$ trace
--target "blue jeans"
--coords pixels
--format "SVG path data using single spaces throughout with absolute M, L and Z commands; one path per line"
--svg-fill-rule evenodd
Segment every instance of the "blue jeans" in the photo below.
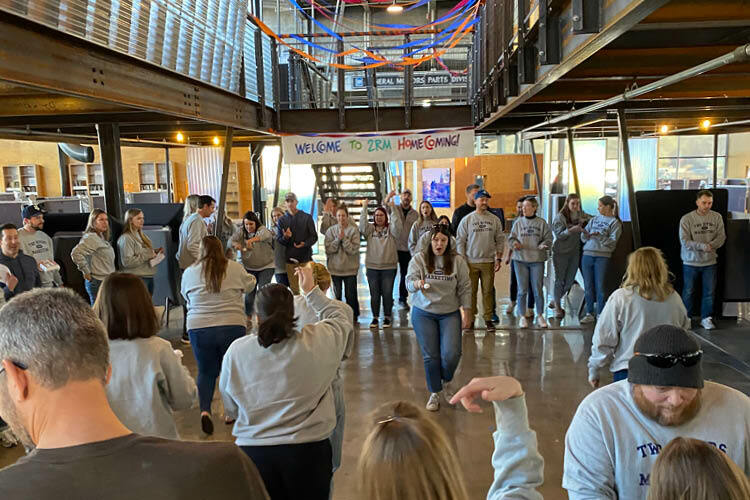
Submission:
M 617 382 L 628 378 L 628 369 L 624 369 L 613 372 L 613 382 Z
M 85 282 L 84 284 L 86 292 L 88 293 L 90 300 L 90 304 L 93 305 L 95 301 L 100 287 L 102 282 L 101 280 L 98 280 L 92 277 L 92 280 L 84 280 Z
M 596 303 L 596 315 L 601 314 L 609 294 L 605 287 L 605 280 L 610 259 L 607 257 L 584 255 L 582 261 L 582 270 L 585 287 L 585 303 L 586 313 L 593 315 L 595 310 L 594 303 Z
M 393 306 L 393 290 L 397 269 L 380 270 L 372 269 L 367 268 L 366 272 L 371 298 L 371 308 L 373 319 L 378 319 L 380 315 L 380 307 L 382 298 L 383 312 L 386 318 L 391 318 Z
M 515 271 L 515 260 L 510 260 L 510 300 L 515 303 L 517 301 L 518 289 L 518 284 Z M 527 301 L 528 308 L 534 309 L 535 307 L 534 298 L 533 293 L 528 295 L 528 303 Z
M 683 264 L 683 284 L 682 299 L 689 317 L 693 308 L 695 288 L 696 280 L 700 277 L 702 287 L 701 308 L 701 318 L 704 319 L 713 315 L 714 303 L 714 297 L 717 277 L 716 275 L 717 265 L 704 266 L 700 267 Z
M 220 373 L 222 361 L 225 354 L 232 342 L 246 334 L 246 325 L 229 325 L 187 330 L 198 368 L 197 385 L 199 396 L 200 410 L 210 412 L 217 377 Z
M 342 284 L 344 289 L 347 304 L 351 307 L 355 321 L 359 314 L 359 306 L 357 294 L 357 275 L 349 276 L 337 276 L 331 275 L 334 290 L 334 294 L 337 300 L 342 300 Z
M 462 351 L 461 322 L 461 316 L 458 310 L 452 313 L 444 314 L 434 314 L 412 306 L 412 315 L 411 320 L 423 357 L 428 390 L 432 393 L 439 393 L 442 389 L 442 381 L 451 381 L 460 359 Z
M 251 316 L 254 312 L 254 303 L 257 291 L 261 287 L 271 282 L 274 275 L 274 269 L 270 268 L 259 271 L 247 270 L 248 273 L 253 275 L 256 279 L 256 286 L 252 291 L 245 294 L 245 309 L 246 315 Z
M 532 290 L 537 315 L 543 315 L 545 304 L 543 292 L 544 262 L 526 262 L 514 260 L 514 268 L 519 288 L 516 307 L 518 316 L 522 316 L 526 313 L 527 299 L 530 289 Z
M 571 287 L 575 280 L 580 261 L 580 254 L 577 250 L 568 254 L 554 253 L 552 257 L 555 275 L 554 292 L 554 300 L 558 307 L 562 307 L 561 305 L 562 297 L 569 292 Z
M 290 283 L 289 284 L 288 276 L 286 272 L 282 273 L 278 273 L 274 274 L 274 276 L 276 283 L 289 287 Z
M 145 284 L 149 293 L 149 294 L 153 296 L 154 288 L 154 277 L 152 276 L 143 276 L 141 277 Z

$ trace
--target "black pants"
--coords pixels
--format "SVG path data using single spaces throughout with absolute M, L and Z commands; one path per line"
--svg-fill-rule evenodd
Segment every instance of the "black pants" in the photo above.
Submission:
M 332 475 L 332 450 L 329 438 L 322 441 L 300 444 L 265 446 L 241 446 L 242 450 L 252 459 L 262 478 L 271 500 L 328 500 Z
M 397 251 L 399 263 L 400 280 L 399 285 L 399 302 L 406 303 L 408 295 L 406 287 L 405 280 L 408 268 L 409 263 L 411 259 L 411 255 L 409 251 Z
M 331 275 L 334 290 L 334 294 L 337 300 L 342 300 L 342 285 L 343 287 L 343 296 L 345 294 L 346 302 L 352 309 L 355 321 L 359 315 L 359 306 L 357 294 L 357 276 L 345 276 Z

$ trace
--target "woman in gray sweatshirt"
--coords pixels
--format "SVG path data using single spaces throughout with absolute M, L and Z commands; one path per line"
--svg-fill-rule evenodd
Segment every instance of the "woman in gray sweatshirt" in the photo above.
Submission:
M 154 258 L 159 254 L 164 252 L 164 248 L 154 249 L 151 240 L 143 233 L 144 219 L 143 212 L 139 209 L 128 209 L 125 214 L 125 222 L 123 232 L 118 239 L 118 245 L 120 256 L 121 268 L 123 272 L 131 273 L 140 277 L 145 283 L 150 295 L 154 290 L 154 277 L 157 268 L 150 265 L 150 260 Z
M 387 209 L 381 206 L 376 207 L 373 216 L 373 223 L 368 223 L 367 210 L 367 200 L 362 200 L 362 210 L 359 222 L 359 231 L 366 241 L 367 248 L 365 257 L 366 273 L 371 299 L 371 307 L 373 318 L 369 328 L 375 329 L 379 327 L 380 306 L 382 301 L 384 317 L 383 322 L 383 328 L 390 328 L 392 323 L 393 291 L 398 262 L 397 249 L 397 239 L 402 229 L 402 217 L 395 215 L 389 219 Z M 399 212 L 392 206 L 392 213 Z
M 438 411 L 440 402 L 440 397 L 444 384 L 452 380 L 461 356 L 461 329 L 473 324 L 471 305 L 471 285 L 468 266 L 463 257 L 456 254 L 450 244 L 451 230 L 449 226 L 435 225 L 431 231 L 431 244 L 423 253 L 415 255 L 410 262 L 406 278 L 407 290 L 412 293 L 412 324 L 423 355 L 427 385 L 430 395 L 425 408 L 430 411 Z
M 114 249 L 110 242 L 110 232 L 107 212 L 100 209 L 94 209 L 89 216 L 87 226 L 81 239 L 71 252 L 71 259 L 83 275 L 85 281 L 84 285 L 90 299 L 90 303 L 93 305 L 102 281 L 105 277 L 115 271 L 115 254 Z
M 160 326 L 151 302 L 151 297 L 139 276 L 133 274 L 113 273 L 104 279 L 93 310 L 106 327 L 109 341 L 112 375 L 106 387 L 107 398 L 116 416 L 130 430 L 139 434 L 172 439 L 179 439 L 173 412 L 192 408 L 197 402 L 197 390 L 195 382 L 181 362 L 182 352 L 173 350 L 169 342 L 156 336 Z
M 274 274 L 275 266 L 274 241 L 273 233 L 269 229 L 262 225 L 257 215 L 253 211 L 249 211 L 244 214 L 241 228 L 231 238 L 232 247 L 239 252 L 242 264 L 247 272 L 256 277 L 256 287 L 250 292 L 245 295 L 245 312 L 250 317 L 254 311 L 254 302 L 257 289 L 271 282 Z
M 603 196 L 598 201 L 598 210 L 599 214 L 591 219 L 586 226 L 580 237 L 584 244 L 582 264 L 582 270 L 585 286 L 585 300 L 586 314 L 580 323 L 590 323 L 594 321 L 595 303 L 596 305 L 596 316 L 600 315 L 610 293 L 606 288 L 605 280 L 610 260 L 622 232 L 622 224 L 617 213 L 618 212 L 617 203 L 611 196 Z
M 580 263 L 581 245 L 580 236 L 586 223 L 590 217 L 581 210 L 581 203 L 580 196 L 576 193 L 570 193 L 565 200 L 565 205 L 555 217 L 552 223 L 552 228 L 555 238 L 552 248 L 552 260 L 554 268 L 555 281 L 554 286 L 554 305 L 556 318 L 562 318 L 566 315 L 562 305 L 562 297 L 568 293 L 575 279 Z
M 337 300 L 342 300 L 342 284 L 345 291 L 346 303 L 352 308 L 355 323 L 358 319 L 359 313 L 359 306 L 357 294 L 357 274 L 359 269 L 360 251 L 360 233 L 358 228 L 352 223 L 345 205 L 341 204 L 336 210 L 336 216 L 338 223 L 327 230 L 325 237 L 325 245 L 327 260 L 327 267 L 332 277 L 335 296 Z
M 527 297 L 531 289 L 534 295 L 537 317 L 537 325 L 541 328 L 546 328 L 548 324 L 544 315 L 545 302 L 543 292 L 544 264 L 548 257 L 548 251 L 552 245 L 552 231 L 545 220 L 536 216 L 538 205 L 536 198 L 529 197 L 522 204 L 523 217 L 519 217 L 514 223 L 508 240 L 513 250 L 512 258 L 519 288 L 517 300 L 517 314 L 519 318 L 519 328 L 528 328 L 528 321 L 526 315 Z
M 437 224 L 438 219 L 433 207 L 429 201 L 424 200 L 420 203 L 418 215 L 416 222 L 411 226 L 409 234 L 408 245 L 412 257 L 417 254 L 417 245 L 421 236 L 427 233 L 429 233 L 433 226 Z

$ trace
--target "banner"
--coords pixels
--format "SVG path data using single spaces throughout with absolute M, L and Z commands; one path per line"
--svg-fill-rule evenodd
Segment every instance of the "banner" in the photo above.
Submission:
M 468 157 L 474 155 L 474 128 L 467 127 L 459 129 L 445 129 L 418 131 L 353 134 L 315 134 L 282 136 L 283 161 L 288 164 L 320 164 L 363 163 Z

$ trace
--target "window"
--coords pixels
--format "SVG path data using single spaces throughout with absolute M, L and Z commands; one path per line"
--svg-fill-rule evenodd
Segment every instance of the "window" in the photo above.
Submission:
M 659 138 L 659 155 L 657 177 L 658 189 L 692 189 L 697 187 L 710 186 L 713 182 L 713 135 L 695 135 L 691 136 L 663 136 Z M 718 138 L 717 163 L 717 179 L 725 178 L 727 149 L 727 134 L 720 134 Z

